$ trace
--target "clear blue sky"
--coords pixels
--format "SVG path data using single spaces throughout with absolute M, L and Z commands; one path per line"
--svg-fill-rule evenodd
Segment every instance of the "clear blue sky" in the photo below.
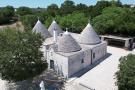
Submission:
M 60 6 L 62 2 L 63 4 L 64 0 L 0 0 L 0 7 L 6 6 L 9 5 L 16 7 L 22 6 L 35 7 L 46 7 L 51 4 L 54 3 Z M 76 4 L 81 3 L 87 4 L 88 5 L 92 5 L 96 4 L 97 1 L 100 1 L 98 0 L 73 0 Z M 135 0 L 121 0 L 122 3 L 127 4 L 135 4 Z

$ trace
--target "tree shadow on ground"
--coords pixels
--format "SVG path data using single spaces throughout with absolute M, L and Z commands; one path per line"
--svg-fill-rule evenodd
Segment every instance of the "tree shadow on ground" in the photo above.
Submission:
M 41 75 L 34 77 L 36 78 L 31 79 L 18 82 L 13 83 L 9 83 L 7 84 L 8 90 L 40 90 L 39 84 L 40 84 L 42 80 L 44 83 L 45 88 L 48 90 L 63 90 L 65 81 L 65 79 L 61 77 L 53 70 L 48 70 L 44 71 Z

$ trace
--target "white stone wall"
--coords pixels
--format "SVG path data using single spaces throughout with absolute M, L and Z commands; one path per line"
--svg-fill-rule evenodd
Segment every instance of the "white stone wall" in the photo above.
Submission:
M 96 62 L 98 60 L 106 55 L 107 51 L 107 43 L 103 43 L 93 48 L 92 49 L 92 63 Z M 93 56 L 94 52 L 95 54 L 95 59 Z
M 54 62 L 55 69 L 59 75 L 66 77 L 68 77 L 68 58 L 61 55 L 54 53 L 56 52 L 51 51 L 49 52 L 48 53 L 48 57 L 47 55 L 48 59 L 47 60 L 49 69 L 50 67 L 50 60 L 53 60 Z
M 81 52 L 77 54 L 73 55 L 69 57 L 69 64 L 68 62 L 69 66 L 69 77 L 74 74 L 87 67 L 91 65 L 92 61 L 91 63 L 92 59 L 91 61 L 91 49 L 87 49 L 87 50 Z M 83 59 L 83 63 L 82 61 Z
M 106 43 L 102 43 L 91 49 L 84 50 L 80 51 L 77 53 L 70 56 L 66 57 L 62 55 L 58 54 L 53 51 L 53 49 L 50 49 L 47 53 L 47 61 L 49 66 L 47 67 L 50 67 L 50 60 L 54 60 L 55 70 L 61 75 L 68 78 L 69 77 L 74 74 L 87 67 L 88 66 L 89 66 L 93 63 L 106 55 L 107 51 L 107 45 Z M 93 58 L 93 53 L 95 53 L 95 58 Z M 83 63 L 82 61 L 83 59 Z
M 47 53 L 49 50 L 50 45 L 43 45 L 42 47 L 43 55 L 44 53 L 44 57 L 47 61 Z
M 91 65 L 92 61 L 91 58 L 92 60 L 91 55 L 91 49 L 87 49 L 89 50 L 84 51 L 85 56 L 84 57 L 84 65 L 83 63 L 84 67 L 84 68 L 90 65 Z
M 82 61 L 83 58 L 84 60 L 84 52 L 83 51 L 79 53 L 74 55 L 70 56 L 68 62 L 69 67 L 68 71 L 69 77 L 74 74 L 78 72 L 79 71 L 84 68 Z

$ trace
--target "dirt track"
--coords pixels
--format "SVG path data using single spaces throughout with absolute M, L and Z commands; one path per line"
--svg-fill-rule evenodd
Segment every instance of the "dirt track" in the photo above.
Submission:
M 7 25 L 0 25 L 0 30 L 3 29 L 7 28 L 18 29 L 23 31 L 24 29 L 24 28 L 21 22 L 15 22 L 15 23 Z

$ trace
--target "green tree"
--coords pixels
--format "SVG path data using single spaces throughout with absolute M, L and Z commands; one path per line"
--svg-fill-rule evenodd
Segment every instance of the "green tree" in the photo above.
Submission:
M 129 8 L 113 7 L 107 7 L 109 8 L 105 8 L 102 13 L 102 14 L 98 16 L 93 19 L 93 24 L 95 28 L 99 34 L 106 34 L 126 36 L 134 36 L 133 32 L 134 34 L 135 32 L 135 24 L 134 26 L 135 15 L 132 10 L 128 9 Z
M 21 17 L 21 21 L 25 28 L 25 31 L 28 31 L 32 29 L 36 23 L 38 19 L 39 18 L 35 15 L 26 15 Z
M 44 22 L 46 27 L 49 27 L 51 24 L 54 18 L 51 16 L 50 16 L 44 21 L 46 22 Z
M 111 4 L 109 1 L 103 1 L 105 0 L 101 1 L 98 1 L 96 4 L 93 8 L 91 12 L 91 18 L 95 17 L 101 14 L 103 9 L 112 5 Z
M 121 1 L 119 0 L 111 0 L 112 6 L 116 7 L 115 6 L 121 7 L 122 5 Z
M 73 1 L 69 0 L 65 0 L 63 4 L 61 4 L 60 11 L 62 14 L 63 15 L 70 14 L 74 11 L 76 10 L 75 3 Z
M 63 29 L 68 28 L 69 28 L 69 31 L 72 32 L 80 33 L 84 27 L 85 27 L 88 22 L 88 18 L 86 17 L 84 13 L 75 12 L 73 13 L 61 18 L 59 22 L 59 23 Z
M 15 15 L 14 8 L 13 6 L 7 6 L 3 8 L 3 13 L 4 11 L 5 15 L 11 18 L 12 17 Z
M 120 90 L 135 90 L 135 55 L 131 55 L 130 53 L 130 55 L 120 58 L 119 70 L 116 74 L 117 78 L 117 82 L 118 88 Z
M 54 18 L 50 16 L 51 17 L 47 17 L 49 18 L 45 21 L 45 26 L 49 27 L 53 20 L 54 19 L 55 19 L 62 29 L 65 30 L 67 27 L 68 29 L 68 31 L 78 33 L 80 33 L 84 27 L 85 27 L 88 22 L 88 18 L 86 17 L 84 13 L 77 12 L 73 12 L 75 13 L 69 14 L 67 15 L 62 17 L 58 15 Z
M 43 42 L 43 40 L 40 34 L 36 34 L 31 32 L 22 32 L 14 30 L 8 30 L 10 29 L 6 30 L 0 31 L 0 52 L 0 71 L 2 78 L 2 79 L 10 81 L 20 81 L 28 79 L 33 77 L 39 74 L 44 70 L 47 68 L 47 64 L 45 60 L 43 58 L 43 54 L 40 49 Z
M 58 5 L 54 4 L 52 4 L 48 6 L 47 9 L 48 13 L 53 17 L 55 17 L 58 11 L 59 10 Z
M 7 6 L 0 9 L 0 24 L 5 24 L 10 23 L 10 22 L 15 14 L 14 9 L 12 6 Z
M 34 14 L 40 19 L 40 21 L 44 22 L 46 19 L 47 21 L 47 19 L 50 15 L 48 11 L 43 11 L 39 13 Z
M 24 7 L 23 5 L 23 7 L 19 7 L 17 10 L 17 14 L 21 16 L 28 15 L 28 14 L 32 14 L 32 9 L 28 7 Z
M 88 6 L 84 4 L 81 3 L 76 5 L 76 10 L 81 11 L 87 10 L 88 8 Z

